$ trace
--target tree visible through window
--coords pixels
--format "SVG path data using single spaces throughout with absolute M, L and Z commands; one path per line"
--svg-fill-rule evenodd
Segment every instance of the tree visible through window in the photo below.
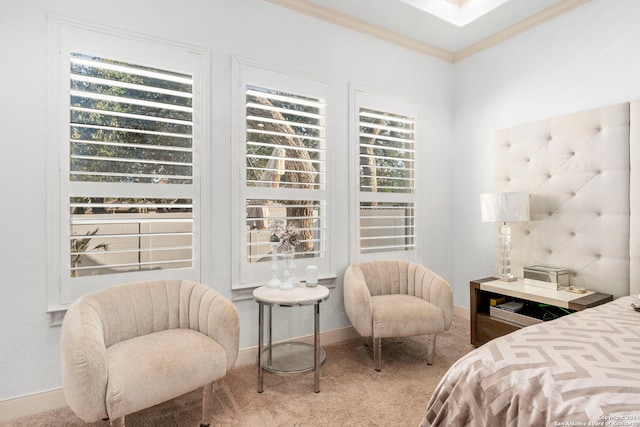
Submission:
M 407 251 L 415 248 L 415 149 L 415 119 L 410 116 L 360 106 L 358 111 L 359 141 L 359 246 L 360 254 L 396 251 Z
M 306 196 L 314 196 L 314 190 L 324 190 L 324 106 L 322 100 L 249 85 L 246 92 L 246 184 L 248 188 L 271 189 L 272 199 L 246 199 L 247 225 L 251 239 L 247 243 L 247 261 L 252 262 L 270 259 L 272 235 L 259 232 L 269 229 L 270 222 L 277 220 L 296 227 L 299 234 L 299 243 L 296 247 L 297 257 L 322 257 L 324 206 L 322 200 L 306 197 L 283 199 L 286 190 L 307 190 L 298 192 Z
M 171 187 L 193 185 L 193 80 L 191 75 L 73 52 L 70 59 L 69 202 L 70 215 L 69 244 L 70 249 L 69 268 L 71 277 L 77 277 L 159 269 L 193 267 L 193 200 L 185 191 L 186 197 L 177 197 Z
M 208 204 L 209 160 L 208 127 L 202 125 L 208 116 L 209 49 L 154 38 L 52 15 L 48 20 L 49 80 L 47 166 L 47 303 L 50 312 L 62 310 L 82 295 L 120 283 L 160 279 L 201 281 L 208 268 L 201 261 L 203 255 L 209 257 L 211 244 L 201 236 L 207 232 Z
M 238 290 L 263 285 L 272 277 L 271 266 L 283 264 L 275 261 L 281 259 L 286 230 L 294 230 L 296 239 L 294 263 L 301 281 L 307 266 L 315 265 L 321 278 L 332 277 L 334 273 L 329 234 L 328 184 L 330 180 L 327 159 L 330 143 L 328 136 L 330 81 L 322 77 L 245 59 L 234 58 L 232 70 L 237 82 L 233 87 L 235 134 L 233 149 L 232 166 L 240 175 L 233 197 L 232 225 L 235 231 L 232 243 L 233 288 Z

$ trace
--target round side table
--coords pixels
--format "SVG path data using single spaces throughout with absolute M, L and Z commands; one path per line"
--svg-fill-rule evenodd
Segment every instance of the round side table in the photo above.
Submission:
M 321 285 L 309 287 L 303 284 L 291 290 L 282 290 L 278 288 L 271 288 L 264 286 L 257 288 L 253 291 L 253 296 L 259 307 L 258 368 L 258 392 L 263 393 L 264 371 L 279 373 L 296 373 L 314 370 L 314 392 L 319 393 L 319 368 L 326 358 L 326 354 L 319 344 L 319 309 L 320 303 L 329 297 L 329 289 Z M 272 339 L 272 306 L 286 307 L 303 306 L 306 305 L 314 305 L 314 345 L 301 342 L 291 341 L 273 344 Z M 267 305 L 269 321 L 268 344 L 264 347 L 264 309 Z

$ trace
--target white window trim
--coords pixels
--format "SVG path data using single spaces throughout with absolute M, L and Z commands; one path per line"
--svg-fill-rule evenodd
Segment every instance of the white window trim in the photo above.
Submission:
M 65 97 L 68 93 L 68 62 L 61 58 L 66 33 L 78 35 L 83 33 L 92 35 L 105 42 L 86 46 L 85 53 L 103 55 L 102 49 L 109 45 L 108 40 L 119 40 L 125 46 L 145 48 L 116 55 L 118 59 L 127 59 L 134 63 L 155 63 L 153 55 L 170 50 L 177 55 L 182 55 L 194 64 L 194 114 L 194 191 L 194 269 L 150 271 L 143 273 L 126 273 L 95 277 L 91 282 L 91 291 L 115 284 L 136 280 L 152 280 L 158 278 L 177 277 L 200 281 L 205 277 L 211 277 L 211 242 L 203 236 L 209 236 L 211 228 L 210 195 L 210 131 L 209 127 L 210 95 L 209 78 L 210 74 L 209 51 L 203 48 L 99 25 L 95 25 L 60 16 L 50 15 L 48 19 L 48 53 L 49 77 L 47 93 L 48 120 L 47 127 L 47 267 L 47 311 L 53 313 L 65 310 L 80 295 L 87 292 L 88 288 L 73 290 L 63 284 L 62 276 L 66 271 L 61 267 L 69 255 L 63 253 L 62 240 L 67 241 L 68 215 L 61 211 L 62 197 L 69 197 L 62 185 L 65 178 L 61 174 L 69 174 L 68 153 L 60 142 L 63 135 L 68 134 L 68 121 L 63 116 L 68 116 L 69 102 Z M 84 41 L 79 37 L 79 45 Z M 106 53 L 104 57 L 114 57 Z
M 351 226 L 350 231 L 350 251 L 352 263 L 370 260 L 389 259 L 397 259 L 420 263 L 420 251 L 421 245 L 420 232 L 424 223 L 421 192 L 421 171 L 425 163 L 423 157 L 425 140 L 423 131 L 424 125 L 420 120 L 420 110 L 419 103 L 415 100 L 386 92 L 352 84 L 349 89 L 349 117 L 350 165 L 349 182 L 353 195 L 350 199 Z M 383 194 L 367 193 L 367 197 L 362 197 L 360 190 L 360 161 L 359 110 L 361 106 L 381 111 L 385 111 L 414 117 L 416 122 L 415 131 L 415 165 L 414 171 L 415 183 L 415 191 L 413 195 L 415 226 L 415 249 L 404 251 L 393 251 L 364 254 L 360 253 L 360 202 L 364 199 L 369 200 L 373 199 L 381 201 L 402 201 L 408 198 L 398 193 Z
M 261 263 L 260 279 L 255 279 L 256 275 L 245 274 L 244 240 L 246 221 L 245 201 L 247 197 L 245 168 L 246 164 L 245 152 L 246 140 L 246 120 L 245 94 L 247 84 L 284 91 L 291 90 L 292 81 L 303 81 L 311 86 L 321 87 L 326 101 L 325 116 L 326 123 L 325 134 L 325 165 L 332 168 L 335 151 L 333 141 L 333 85 L 330 79 L 320 76 L 280 67 L 241 57 L 232 57 L 232 152 L 231 159 L 232 175 L 231 242 L 232 288 L 239 295 L 244 295 L 245 291 L 266 284 L 270 277 L 268 270 L 269 263 Z M 319 264 L 319 279 L 332 279 L 336 277 L 335 257 L 336 241 L 333 230 L 337 228 L 332 224 L 336 220 L 335 207 L 331 200 L 331 195 L 334 191 L 334 180 L 328 172 L 324 190 L 317 192 L 323 194 L 323 199 L 326 203 L 326 237 L 327 243 L 326 258 L 320 263 L 317 258 L 303 259 L 296 259 L 297 277 L 303 281 L 306 265 Z M 282 193 L 277 199 L 296 199 L 297 189 L 282 189 Z M 265 81 L 260 76 L 267 76 Z

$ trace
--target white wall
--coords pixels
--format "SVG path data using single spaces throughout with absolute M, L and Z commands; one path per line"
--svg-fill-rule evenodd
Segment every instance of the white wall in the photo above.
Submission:
M 335 170 L 346 171 L 348 164 L 348 84 L 353 83 L 421 100 L 423 124 L 427 129 L 425 180 L 422 194 L 428 209 L 422 217 L 425 227 L 421 234 L 425 245 L 421 255 L 423 262 L 450 280 L 453 269 L 450 238 L 450 164 L 452 109 L 452 65 L 301 15 L 260 0 L 192 0 L 181 2 L 162 0 L 114 0 L 98 3 L 79 0 L 0 1 L 0 94 L 0 145 L 0 193 L 3 201 L 0 213 L 0 401 L 61 387 L 59 364 L 59 327 L 49 327 L 46 313 L 45 182 L 47 50 L 47 14 L 54 14 L 205 47 L 211 50 L 211 114 L 213 178 L 217 189 L 213 210 L 218 250 L 210 260 L 214 277 L 205 278 L 205 282 L 231 298 L 230 235 L 223 230 L 230 230 L 231 174 L 229 168 L 230 145 L 231 57 L 235 55 L 329 77 L 334 85 L 336 140 L 339 150 Z M 342 304 L 341 287 L 340 282 L 321 309 L 321 329 L 325 331 L 349 326 Z M 241 349 L 257 344 L 257 304 L 248 300 L 236 302 L 241 315 Z M 285 333 L 300 335 L 312 333 L 311 311 L 300 308 L 280 316 Z M 348 236 L 348 194 L 345 190 L 334 201 L 343 220 L 338 224 L 340 236 Z M 339 274 L 348 266 L 349 245 L 346 239 L 340 244 L 337 256 Z M 340 182 L 349 182 L 345 172 L 335 178 Z M 296 329 L 293 324 L 309 324 L 309 329 Z
M 494 131 L 515 125 L 621 102 L 640 99 L 640 26 L 636 24 L 640 12 L 640 3 L 636 0 L 592 0 L 585 5 L 488 50 L 475 55 L 454 65 L 454 127 L 453 222 L 455 299 L 458 305 L 468 306 L 469 297 L 468 284 L 470 280 L 494 275 L 493 264 L 494 231 L 492 225 L 480 222 L 479 194 L 493 190 L 493 155 Z

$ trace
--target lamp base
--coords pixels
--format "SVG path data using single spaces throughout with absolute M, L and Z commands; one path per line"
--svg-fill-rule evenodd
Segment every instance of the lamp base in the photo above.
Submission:
M 511 282 L 515 281 L 516 279 L 511 271 L 511 242 L 510 227 L 505 221 L 500 228 L 499 240 L 501 252 L 501 263 L 498 272 L 499 272 L 498 277 L 500 281 Z

